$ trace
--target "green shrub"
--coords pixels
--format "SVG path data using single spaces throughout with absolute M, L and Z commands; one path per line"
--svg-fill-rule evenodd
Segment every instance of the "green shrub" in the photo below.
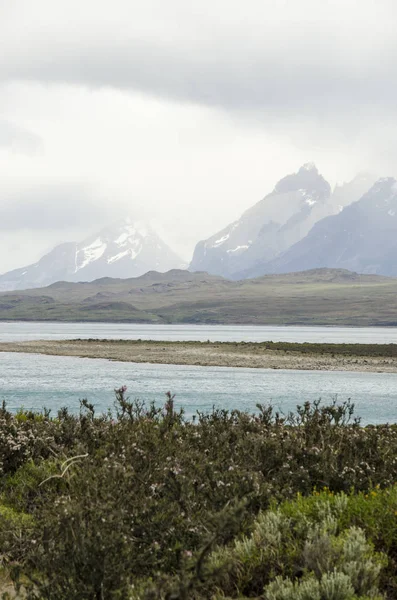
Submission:
M 373 546 L 366 538 L 364 531 L 356 527 L 342 528 L 339 521 L 350 501 L 354 502 L 354 496 L 339 496 L 329 499 L 327 493 L 308 499 L 299 499 L 259 514 L 249 535 L 241 536 L 230 545 L 220 547 L 209 555 L 197 576 L 198 555 L 177 579 L 140 585 L 132 598 L 137 599 L 162 598 L 192 598 L 204 600 L 208 598 L 237 598 L 262 597 L 266 600 L 346 600 L 382 597 L 379 587 L 381 570 L 387 565 L 386 555 L 376 552 Z
M 30 515 L 19 512 L 7 506 L 0 504 L 0 568 L 16 562 L 22 560 L 29 550 L 29 532 L 33 529 L 34 521 Z
M 155 598 L 244 598 L 276 593 L 278 585 L 300 594 L 331 594 L 332 587 L 352 586 L 356 598 L 386 593 L 389 598 L 397 598 L 397 562 L 396 489 L 392 486 L 397 477 L 397 427 L 391 426 L 361 427 L 350 404 L 338 405 L 304 404 L 293 414 L 281 416 L 268 407 L 259 407 L 257 415 L 219 410 L 197 415 L 191 422 L 175 409 L 170 394 L 163 409 L 128 401 L 125 388 L 119 388 L 114 414 L 96 415 L 93 406 L 82 400 L 80 414 L 71 416 L 65 408 L 55 416 L 22 411 L 15 417 L 4 408 L 0 410 L 0 465 L 3 475 L 0 485 L 4 505 L 31 518 L 31 527 L 23 529 L 21 551 L 8 554 L 15 563 L 15 577 L 32 582 L 26 593 L 30 599 Z

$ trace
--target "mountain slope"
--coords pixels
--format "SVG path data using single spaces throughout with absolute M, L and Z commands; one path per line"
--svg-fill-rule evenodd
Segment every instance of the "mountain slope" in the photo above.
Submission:
M 326 218 L 318 222 L 306 237 L 290 248 L 281 256 L 267 264 L 252 270 L 249 275 L 253 277 L 266 273 L 284 273 L 321 267 L 350 269 L 361 273 L 370 273 L 391 276 L 397 276 L 397 184 L 394 178 L 385 178 L 377 181 L 369 191 L 358 201 L 348 206 L 337 215 Z
M 91 236 L 79 244 L 73 243 L 66 243 L 58 246 L 35 263 L 26 267 L 14 270 L 0 276 L 0 290 L 17 290 L 45 286 L 60 280 L 71 281 L 88 281 L 102 277 L 137 277 L 150 270 L 155 270 L 163 272 L 182 266 L 182 261 L 161 239 L 148 225 L 127 218 L 116 222 L 95 235 Z
M 202 270 L 232 278 L 239 272 L 251 267 L 258 261 L 269 261 L 306 235 L 316 221 L 334 212 L 330 203 L 331 187 L 320 174 L 315 166 L 310 163 L 305 165 L 296 173 L 285 177 L 277 184 L 272 192 L 244 213 L 240 219 L 208 239 L 197 244 L 189 269 L 193 271 Z
M 61 244 L 44 256 L 36 263 L 17 269 L 8 272 L 0 276 L 0 290 L 6 291 L 11 290 L 25 289 L 44 286 L 57 280 L 63 280 L 67 278 L 69 274 L 73 272 L 75 268 L 75 260 L 77 245 L 75 242 Z

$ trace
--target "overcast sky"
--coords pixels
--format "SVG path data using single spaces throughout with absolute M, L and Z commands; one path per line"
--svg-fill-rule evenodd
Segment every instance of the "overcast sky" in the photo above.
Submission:
M 225 226 L 272 189 L 278 179 L 312 160 L 332 185 L 350 178 L 363 169 L 386 175 L 397 174 L 397 3 L 393 0 L 39 0 L 0 0 L 0 273 L 36 260 L 58 242 L 80 240 L 122 214 L 152 220 L 165 239 L 188 261 L 196 242 Z

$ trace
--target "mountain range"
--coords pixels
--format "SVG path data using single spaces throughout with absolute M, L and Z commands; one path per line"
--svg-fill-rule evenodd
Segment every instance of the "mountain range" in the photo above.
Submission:
M 134 222 L 130 217 L 117 221 L 98 233 L 89 237 L 79 244 L 73 242 L 60 244 L 34 264 L 8 272 L 0 276 L 0 290 L 19 290 L 46 286 L 57 281 L 89 281 L 102 277 L 126 278 L 131 277 L 137 277 L 151 270 L 165 272 L 171 269 L 183 267 L 183 261 L 172 251 L 149 225 L 138 221 Z
M 333 193 L 329 184 L 319 172 L 312 162 L 301 167 L 297 173 L 286 176 L 277 183 L 273 191 L 244 213 L 239 219 L 206 240 L 199 242 L 196 246 L 190 267 L 191 271 L 204 271 L 234 279 L 241 279 L 269 272 L 278 272 L 273 270 L 266 271 L 266 266 L 307 236 L 315 224 L 330 216 L 343 212 L 345 207 L 358 200 L 367 191 L 371 184 L 369 176 L 361 175 L 345 185 L 336 187 Z
M 207 239 L 197 243 L 188 270 L 192 272 L 205 272 L 231 280 L 240 280 L 269 274 L 288 273 L 320 268 L 345 269 L 362 273 L 397 276 L 397 182 L 391 177 L 379 179 L 363 174 L 333 189 L 313 163 L 307 163 L 296 172 L 283 177 L 275 186 L 272 192 L 244 212 L 239 219 L 231 223 Z M 44 287 L 58 281 L 78 282 L 89 281 L 105 277 L 120 278 L 138 277 L 149 271 L 166 272 L 173 269 L 185 268 L 182 260 L 159 236 L 148 224 L 128 218 L 119 220 L 79 243 L 71 242 L 60 244 L 34 264 L 0 275 L 0 292 Z

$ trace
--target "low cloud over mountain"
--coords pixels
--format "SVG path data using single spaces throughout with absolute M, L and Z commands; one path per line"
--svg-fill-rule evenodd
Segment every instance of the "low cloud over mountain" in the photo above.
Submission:
M 139 276 L 151 270 L 163 272 L 183 266 L 182 261 L 160 238 L 147 224 L 140 222 L 135 222 L 128 218 L 115 223 L 80 243 L 69 242 L 59 245 L 35 263 L 22 268 L 11 271 L 0 276 L 0 290 L 11 290 L 31 288 L 45 286 L 57 281 L 89 281 L 103 277 L 129 278 Z

